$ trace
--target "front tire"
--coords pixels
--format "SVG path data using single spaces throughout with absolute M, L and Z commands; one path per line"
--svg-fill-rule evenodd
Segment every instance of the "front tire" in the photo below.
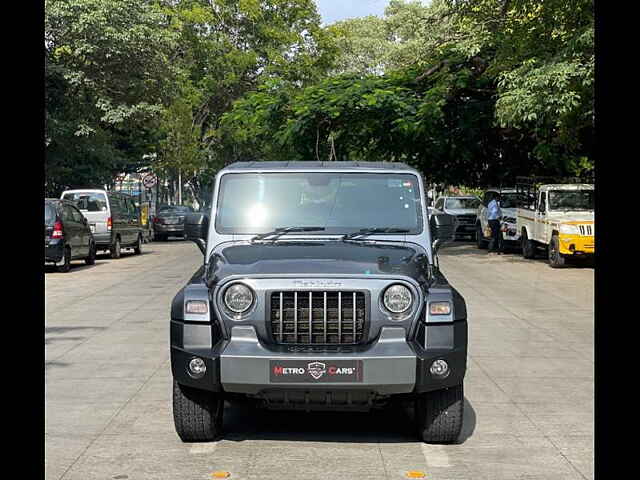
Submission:
M 554 234 L 549 245 L 548 254 L 549 263 L 552 268 L 561 268 L 565 266 L 566 262 L 565 258 L 559 251 L 559 238 L 557 234 Z
M 420 394 L 415 404 L 418 427 L 418 435 L 425 443 L 452 443 L 458 440 L 463 424 L 463 409 L 464 405 L 463 384 L 441 390 Z
M 533 241 L 529 240 L 527 234 L 526 229 L 523 229 L 521 236 L 521 245 L 523 257 L 527 259 L 533 259 L 535 256 L 535 246 Z
M 219 394 L 184 386 L 173 380 L 173 412 L 175 428 L 178 435 L 183 442 L 211 441 L 217 438 L 222 430 L 222 425 L 224 401 Z

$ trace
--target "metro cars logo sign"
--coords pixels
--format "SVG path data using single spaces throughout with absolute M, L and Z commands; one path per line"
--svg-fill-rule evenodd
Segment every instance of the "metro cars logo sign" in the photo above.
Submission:
M 313 361 L 297 360 L 271 360 L 269 365 L 270 371 L 270 382 L 275 383 L 361 383 L 363 380 L 363 362 L 358 360 Z

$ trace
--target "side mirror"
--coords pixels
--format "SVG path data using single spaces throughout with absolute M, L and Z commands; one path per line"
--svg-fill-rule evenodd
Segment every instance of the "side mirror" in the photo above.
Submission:
M 185 216 L 185 232 L 187 240 L 194 241 L 205 256 L 206 253 L 206 241 L 208 233 L 209 223 L 209 215 L 205 213 L 190 213 Z
M 430 231 L 432 240 L 432 249 L 434 253 L 443 245 L 450 242 L 454 239 L 455 231 L 455 219 L 453 215 L 442 213 L 433 213 L 429 220 Z

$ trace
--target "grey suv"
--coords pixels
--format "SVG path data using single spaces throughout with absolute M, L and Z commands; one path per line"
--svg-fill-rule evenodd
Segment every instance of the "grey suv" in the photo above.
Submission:
M 173 380 L 173 412 L 176 431 L 183 441 L 208 441 L 221 434 L 224 399 L 242 397 L 268 409 L 367 411 L 383 407 L 395 399 L 414 402 L 418 436 L 426 442 L 454 442 L 462 429 L 463 387 L 467 355 L 467 312 L 464 300 L 439 271 L 436 253 L 439 244 L 452 238 L 453 222 L 449 215 L 434 213 L 428 216 L 420 172 L 400 163 L 315 162 L 254 162 L 233 164 L 220 171 L 216 178 L 210 219 L 206 212 L 186 216 L 187 237 L 197 243 L 204 255 L 204 264 L 173 299 L 171 310 L 170 345 Z
M 474 240 L 476 235 L 477 209 L 480 204 L 480 199 L 474 196 L 444 196 L 437 199 L 434 205 L 434 208 L 455 217 L 456 222 L 455 233 L 456 238 L 467 236 Z

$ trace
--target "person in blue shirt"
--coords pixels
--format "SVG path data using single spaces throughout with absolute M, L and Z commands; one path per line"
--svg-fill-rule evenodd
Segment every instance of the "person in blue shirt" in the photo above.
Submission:
M 491 200 L 488 204 L 488 222 L 491 229 L 491 240 L 489 244 L 489 253 L 494 253 L 501 254 L 503 245 L 502 246 L 501 222 L 502 214 L 499 203 L 500 198 L 498 193 L 495 192 Z

